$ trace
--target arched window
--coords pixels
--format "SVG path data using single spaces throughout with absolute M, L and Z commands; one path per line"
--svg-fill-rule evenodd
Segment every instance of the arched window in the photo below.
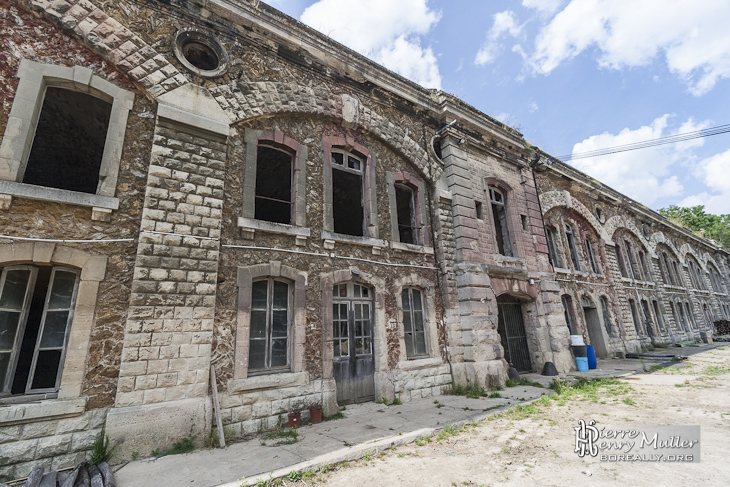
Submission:
M 555 233 L 555 228 L 547 226 L 549 227 L 545 227 L 546 234 L 548 246 L 548 254 L 551 264 L 555 267 L 562 268 L 563 266 L 557 249 Z
M 575 242 L 575 238 L 573 229 L 571 225 L 567 224 L 565 226 L 565 232 L 568 245 L 568 248 L 573 266 L 575 270 L 581 270 L 580 263 Z
M 597 263 L 595 257 L 594 252 L 593 245 L 590 239 L 585 240 L 586 253 L 590 266 L 594 273 L 598 274 L 599 272 Z

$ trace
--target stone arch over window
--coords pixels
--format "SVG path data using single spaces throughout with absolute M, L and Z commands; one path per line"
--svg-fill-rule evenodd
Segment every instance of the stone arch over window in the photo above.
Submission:
M 374 294 L 374 320 L 373 324 L 374 332 L 373 348 L 375 360 L 375 373 L 387 369 L 387 353 L 379 353 L 379 348 L 386 346 L 386 318 L 384 304 L 384 299 L 385 280 L 372 274 L 364 272 L 353 266 L 349 268 L 320 274 L 320 288 L 322 295 L 322 362 L 324 379 L 333 379 L 333 360 L 334 356 L 332 323 L 333 319 L 333 287 L 337 284 L 352 282 L 370 287 Z
M 424 317 L 424 326 L 426 341 L 425 353 L 414 353 L 412 358 L 433 358 L 440 357 L 435 300 L 435 283 L 415 273 L 411 273 L 395 280 L 394 286 L 398 311 L 398 320 L 400 344 L 400 361 L 411 359 L 407 353 L 408 348 L 405 342 L 406 336 L 404 310 L 404 291 L 413 290 L 418 291 L 422 298 L 422 309 Z M 413 302 L 410 307 L 413 308 Z
M 706 264 L 706 267 L 708 271 L 710 281 L 712 285 L 714 291 L 718 293 L 725 293 L 725 288 L 721 274 L 717 266 L 714 261 L 708 260 Z
M 235 344 L 234 379 L 246 379 L 249 375 L 250 332 L 252 315 L 252 295 L 254 282 L 269 280 L 285 282 L 291 286 L 292 301 L 291 306 L 291 327 L 289 335 L 288 350 L 290 359 L 288 369 L 284 372 L 298 373 L 304 371 L 304 348 L 306 324 L 306 300 L 307 274 L 276 260 L 268 263 L 260 264 L 238 268 L 237 275 L 238 297 L 238 309 Z
M 0 150 L 0 193 L 34 199 L 48 200 L 98 208 L 102 213 L 117 209 L 119 202 L 115 196 L 121 156 L 128 116 L 134 100 L 133 94 L 96 75 L 89 68 L 56 66 L 23 59 L 17 74 L 19 82 Z M 93 126 L 93 132 L 98 132 L 98 147 L 89 154 L 85 170 L 94 172 L 82 186 L 57 177 L 55 182 L 44 177 L 43 165 L 49 159 L 45 156 L 38 160 L 33 159 L 29 168 L 29 160 L 38 149 L 53 154 L 60 151 L 58 147 L 41 148 L 37 145 L 47 137 L 34 141 L 36 130 L 46 130 L 50 133 L 59 132 L 52 126 L 59 121 L 52 118 L 64 116 L 79 119 L 75 114 L 80 110 L 86 112 L 82 105 L 87 102 L 94 104 L 97 99 L 102 104 L 91 112 L 99 111 L 99 117 L 106 120 L 105 125 Z M 89 97 L 77 100 L 68 97 Z M 108 105 L 108 112 L 104 112 L 104 105 Z M 43 190 L 38 190 L 38 184 L 43 185 Z
M 587 207 L 577 200 L 567 191 L 548 191 L 539 195 L 541 205 L 543 214 L 546 215 L 555 208 L 564 207 L 574 211 L 586 220 L 595 231 L 598 237 L 608 243 L 612 243 L 610 236 L 605 230 L 605 224 L 601 223 L 596 217 Z
M 607 220 L 603 226 L 607 234 L 610 235 L 610 242 L 613 243 L 616 232 L 622 229 L 626 232 L 632 234 L 635 239 L 647 250 L 651 257 L 656 257 L 653 253 L 653 249 L 648 240 L 644 237 L 642 232 L 636 225 L 632 219 L 622 216 L 614 216 Z
M 0 245 L 0 267 L 26 264 L 40 266 L 61 266 L 79 270 L 78 290 L 69 327 L 65 358 L 61 365 L 62 370 L 57 393 L 50 393 L 45 396 L 61 399 L 80 398 L 85 371 L 91 332 L 94 320 L 94 314 L 100 282 L 104 279 L 108 257 L 95 255 L 82 250 L 46 242 L 35 243 L 17 243 Z
M 392 241 L 401 243 L 425 246 L 429 243 L 427 221 L 425 183 L 407 171 L 396 173 L 388 172 L 386 176 L 388 187 L 389 204 L 390 212 Z
M 701 290 L 707 290 L 707 286 L 704 278 L 705 273 L 697 258 L 692 254 L 689 253 L 685 255 L 685 264 L 687 267 L 691 283 L 693 288 Z

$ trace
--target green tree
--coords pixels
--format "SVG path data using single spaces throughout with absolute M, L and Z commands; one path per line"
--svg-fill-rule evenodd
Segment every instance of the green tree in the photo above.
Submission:
M 704 206 L 700 205 L 691 207 L 680 207 L 672 205 L 667 208 L 660 209 L 659 213 L 674 223 L 685 227 L 699 234 L 704 237 L 718 241 L 725 248 L 730 249 L 730 214 L 720 215 L 707 214 L 704 210 Z

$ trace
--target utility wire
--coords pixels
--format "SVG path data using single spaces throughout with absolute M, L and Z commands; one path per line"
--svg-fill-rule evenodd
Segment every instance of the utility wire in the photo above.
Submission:
M 566 162 L 573 160 L 600 156 L 623 152 L 679 142 L 726 133 L 730 132 L 730 124 L 719 126 L 691 132 L 642 141 L 628 144 L 572 154 L 558 157 L 559 160 Z

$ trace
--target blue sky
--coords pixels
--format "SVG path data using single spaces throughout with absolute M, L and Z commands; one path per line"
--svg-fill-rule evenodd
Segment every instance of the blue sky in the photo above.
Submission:
M 263 0 L 274 7 L 306 23 L 389 68 L 425 86 L 438 88 L 458 96 L 478 109 L 520 130 L 528 141 L 555 156 L 636 142 L 730 123 L 730 9 L 728 0 L 295 0 Z M 730 213 L 730 133 L 682 143 L 575 161 L 574 166 L 653 209 L 675 204 L 689 206 L 703 203 L 709 213 Z

